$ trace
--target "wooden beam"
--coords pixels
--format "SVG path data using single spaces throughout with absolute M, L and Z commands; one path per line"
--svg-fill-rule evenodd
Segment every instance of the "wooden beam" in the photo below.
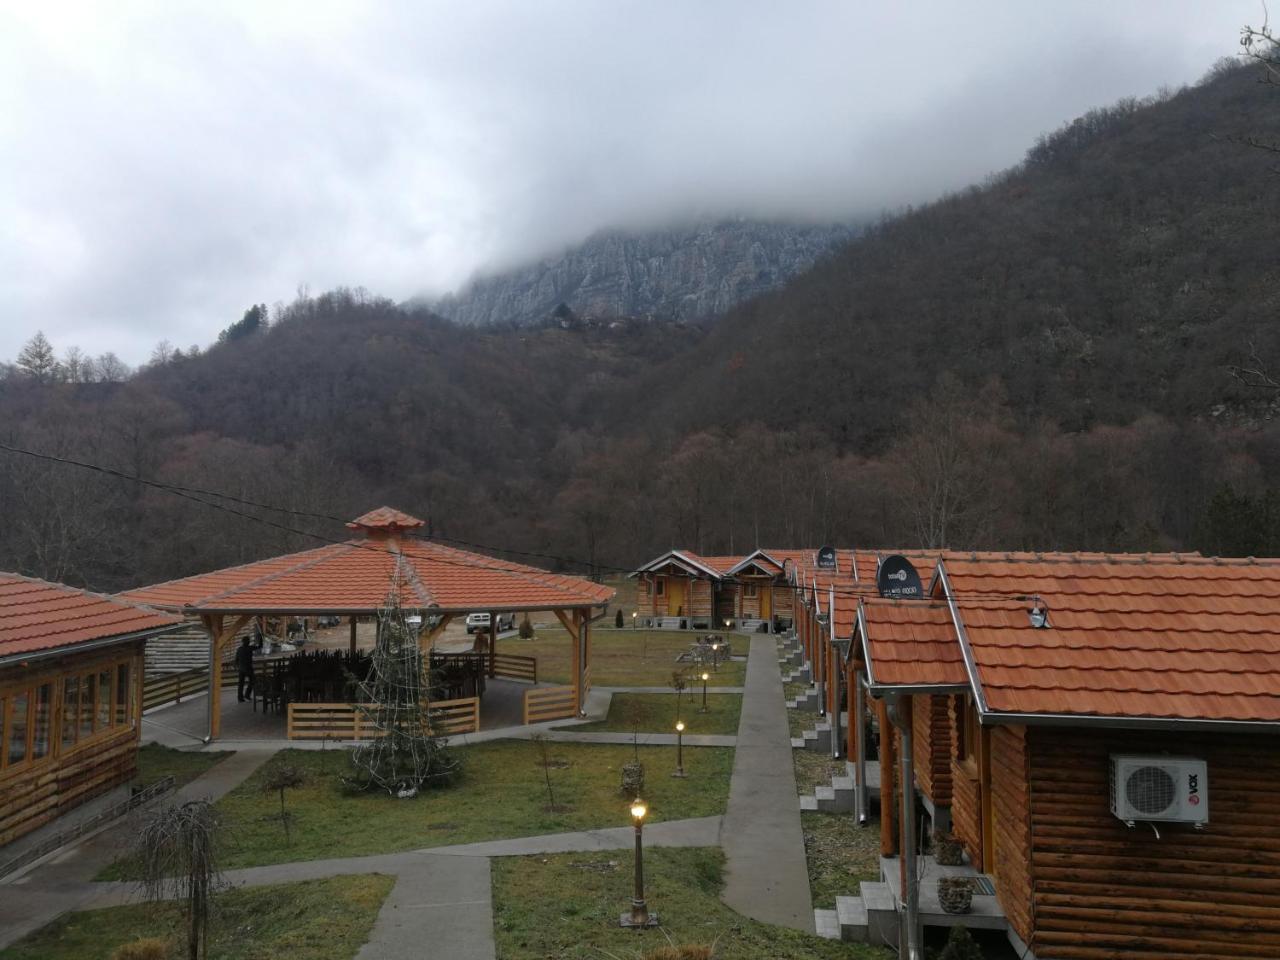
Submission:
M 451 622 L 454 617 L 454 614 L 443 614 L 439 623 L 435 626 L 428 630 L 425 630 L 419 634 L 419 647 L 422 652 L 429 654 L 433 647 L 435 641 L 439 636 Z
M 350 623 L 349 638 L 349 652 L 351 657 L 354 658 L 357 652 L 357 617 L 353 615 L 349 619 Z
M 210 639 L 208 685 L 207 695 L 209 700 L 208 727 L 208 735 L 210 742 L 220 737 L 221 706 L 222 652 L 226 644 L 231 641 L 252 617 L 252 614 L 243 614 L 236 617 L 227 628 L 224 616 L 220 614 L 201 615 L 201 620 Z
M 897 852 L 897 844 L 896 815 L 894 783 L 896 763 L 896 751 L 894 741 L 894 727 L 889 723 L 887 707 L 882 699 L 876 699 L 874 703 L 880 731 L 880 812 L 881 852 L 882 856 L 894 856 Z

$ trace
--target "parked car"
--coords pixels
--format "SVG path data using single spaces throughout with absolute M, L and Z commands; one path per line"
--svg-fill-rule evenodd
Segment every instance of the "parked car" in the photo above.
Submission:
M 468 634 L 489 630 L 491 617 L 490 613 L 470 613 L 466 619 L 466 630 Z M 514 629 L 515 623 L 515 617 L 514 613 L 501 614 L 499 613 L 497 627 L 498 631 Z

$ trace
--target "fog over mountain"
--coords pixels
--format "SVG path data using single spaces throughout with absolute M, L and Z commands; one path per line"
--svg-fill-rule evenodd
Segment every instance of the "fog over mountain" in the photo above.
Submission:
M 0 356 L 9 358 L 39 328 L 60 348 L 113 349 L 132 362 L 143 361 L 156 341 L 207 343 L 251 303 L 291 300 L 298 287 L 362 286 L 398 300 L 456 290 L 470 278 L 557 254 L 607 226 L 639 231 L 728 214 L 832 222 L 868 218 L 957 189 L 1017 160 L 1033 137 L 1097 105 L 1195 80 L 1216 57 L 1233 52 L 1239 25 L 1262 16 L 1255 0 L 1056 4 L 778 4 L 721 0 L 698 4 L 551 2 L 325 4 L 231 2 L 215 4 L 2 3 L 0 11 Z

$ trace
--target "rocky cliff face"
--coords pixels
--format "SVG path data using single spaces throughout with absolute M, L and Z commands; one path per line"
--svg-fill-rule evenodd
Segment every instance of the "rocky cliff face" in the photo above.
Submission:
M 562 303 L 582 318 L 633 317 L 689 321 L 720 314 L 737 303 L 779 287 L 855 234 L 849 225 L 804 226 L 743 220 L 732 220 L 681 229 L 649 233 L 601 232 L 566 253 L 513 271 L 477 279 L 464 289 L 429 305 L 441 315 L 465 324 L 536 323 L 550 318 Z

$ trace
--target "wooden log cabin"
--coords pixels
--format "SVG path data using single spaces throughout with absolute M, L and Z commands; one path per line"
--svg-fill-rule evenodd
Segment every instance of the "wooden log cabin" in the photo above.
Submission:
M 867 668 L 885 715 L 898 723 L 897 745 L 923 712 L 934 718 L 940 697 L 949 712 L 953 831 L 962 839 L 971 868 L 993 880 L 995 909 L 1019 955 L 1047 960 L 1280 957 L 1280 829 L 1273 814 L 1280 769 L 1280 561 L 1216 560 L 1196 556 L 986 555 L 944 553 L 926 600 L 914 603 L 928 629 L 865 632 Z M 885 873 L 903 903 L 904 937 L 932 891 L 913 887 L 909 876 L 929 878 L 901 816 L 911 805 L 885 795 L 884 850 L 897 856 L 898 870 Z M 900 753 L 889 758 L 900 782 L 936 764 L 936 751 L 912 743 L 910 765 Z M 884 789 L 893 790 L 893 769 L 884 774 Z
M 173 628 L 181 619 L 107 597 L 10 573 L 0 573 L 0 847 L 44 825 L 68 810 L 130 779 L 135 773 L 139 739 L 144 650 L 147 638 Z
M 685 550 L 671 550 L 638 568 L 631 576 L 637 579 L 637 618 L 642 626 L 675 629 L 730 629 L 774 631 L 791 628 L 794 618 L 794 590 L 788 579 L 785 560 L 773 557 L 769 552 L 758 550 L 746 556 L 701 556 Z

